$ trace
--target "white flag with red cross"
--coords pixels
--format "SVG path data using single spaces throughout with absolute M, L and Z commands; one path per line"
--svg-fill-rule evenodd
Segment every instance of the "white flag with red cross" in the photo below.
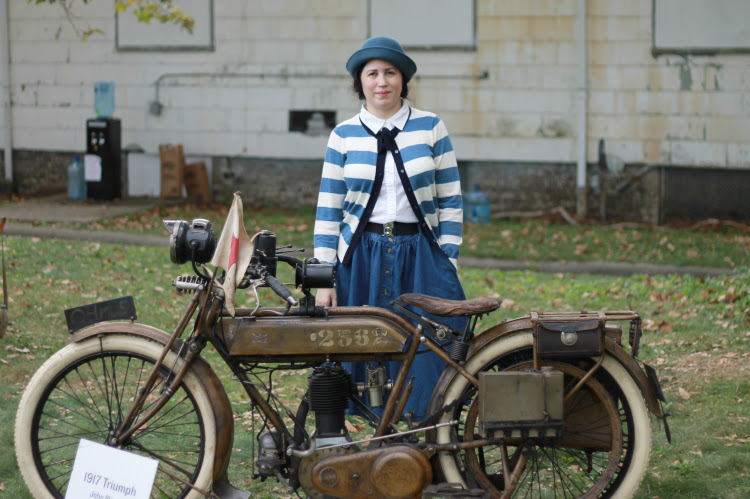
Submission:
M 235 295 L 237 286 L 242 280 L 252 257 L 253 249 L 253 243 L 247 234 L 244 226 L 242 201 L 238 192 L 234 194 L 234 199 L 215 251 L 211 264 L 226 271 L 226 276 L 222 287 L 225 294 L 225 306 L 234 318 L 235 312 Z

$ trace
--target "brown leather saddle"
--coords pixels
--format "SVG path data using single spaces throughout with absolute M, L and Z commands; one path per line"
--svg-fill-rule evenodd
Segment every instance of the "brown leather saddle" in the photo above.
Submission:
M 399 296 L 398 301 L 408 305 L 415 306 L 429 313 L 437 316 L 454 317 L 476 315 L 489 313 L 497 309 L 501 306 L 502 300 L 495 298 L 482 297 L 465 300 L 450 300 L 417 293 L 409 293 Z

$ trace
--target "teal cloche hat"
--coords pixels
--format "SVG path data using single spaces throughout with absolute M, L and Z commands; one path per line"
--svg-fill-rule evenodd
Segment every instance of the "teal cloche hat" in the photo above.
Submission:
M 406 55 L 400 43 L 393 38 L 381 36 L 371 38 L 364 42 L 361 48 L 350 57 L 346 65 L 348 71 L 354 78 L 356 69 L 362 64 L 372 59 L 381 59 L 389 62 L 395 65 L 401 72 L 404 79 L 404 83 L 407 83 L 417 71 L 417 67 L 414 61 Z

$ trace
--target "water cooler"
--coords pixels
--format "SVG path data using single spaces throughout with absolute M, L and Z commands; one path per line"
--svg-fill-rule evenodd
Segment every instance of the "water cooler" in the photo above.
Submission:
M 479 185 L 475 183 L 473 192 L 463 192 L 464 214 L 464 221 L 480 224 L 485 224 L 489 223 L 491 217 L 489 195 L 480 189 Z
M 108 117 L 100 117 L 87 120 L 86 138 L 87 142 L 86 151 L 87 155 L 97 155 L 101 161 L 101 176 L 94 176 L 98 180 L 89 180 L 92 176 L 87 173 L 87 191 L 89 199 L 110 200 L 121 197 L 122 157 L 121 152 L 121 123 L 119 119 Z

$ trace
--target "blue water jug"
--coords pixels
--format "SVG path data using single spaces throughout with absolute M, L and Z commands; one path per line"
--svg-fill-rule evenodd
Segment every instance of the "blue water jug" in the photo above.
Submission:
M 481 190 L 478 184 L 475 184 L 473 192 L 464 193 L 464 221 L 480 224 L 486 224 L 490 222 L 490 208 L 489 195 Z
M 87 188 L 85 178 L 84 168 L 78 155 L 76 155 L 73 162 L 69 166 L 67 170 L 68 182 L 68 198 L 71 200 L 81 200 L 86 198 L 87 194 Z
M 94 82 L 94 101 L 95 112 L 98 117 L 106 118 L 113 116 L 115 108 L 114 87 L 114 82 Z

